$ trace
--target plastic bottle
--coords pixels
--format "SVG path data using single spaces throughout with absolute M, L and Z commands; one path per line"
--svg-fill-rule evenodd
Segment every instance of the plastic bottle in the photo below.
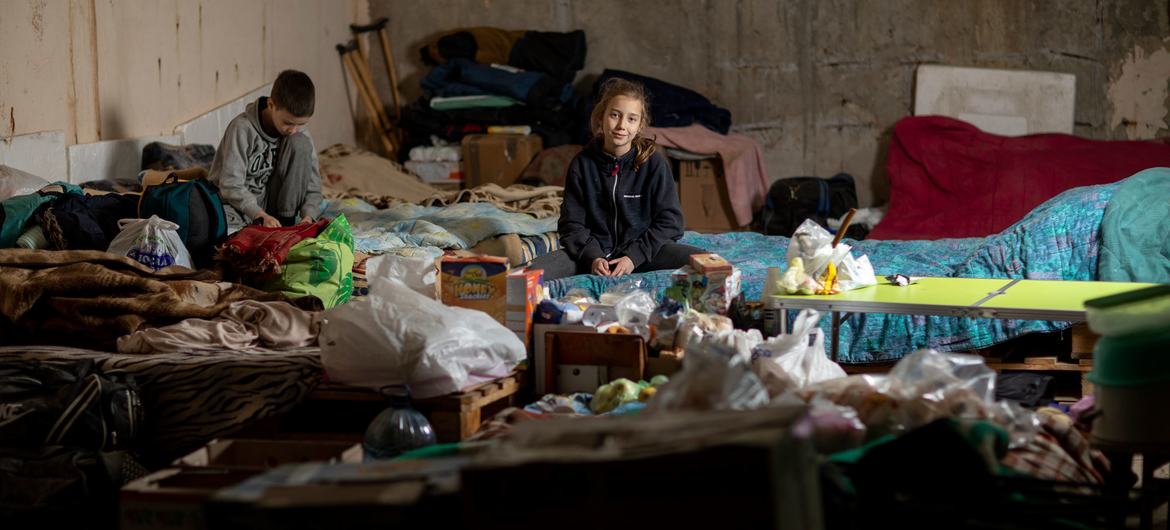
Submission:
M 40 225 L 34 225 L 19 236 L 15 243 L 16 248 L 39 249 L 49 248 L 49 243 Z
M 387 398 L 389 406 L 378 415 L 368 426 L 363 443 L 363 461 L 370 461 L 391 459 L 405 452 L 436 443 L 434 432 L 427 418 L 412 407 L 409 389 L 404 386 L 396 385 L 383 389 L 382 393 Z

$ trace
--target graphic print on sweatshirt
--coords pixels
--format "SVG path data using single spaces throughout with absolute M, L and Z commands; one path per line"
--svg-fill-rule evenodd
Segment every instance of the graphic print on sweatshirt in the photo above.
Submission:
M 258 197 L 263 196 L 267 182 L 273 170 L 275 157 L 276 145 L 260 140 L 256 145 L 252 146 L 252 151 L 248 157 L 248 166 L 246 184 L 247 189 L 254 195 Z

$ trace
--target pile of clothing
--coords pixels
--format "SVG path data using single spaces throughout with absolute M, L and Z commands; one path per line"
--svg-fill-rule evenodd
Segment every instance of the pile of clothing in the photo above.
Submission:
M 488 27 L 475 27 L 448 32 L 419 49 L 424 62 L 435 67 L 421 80 L 424 96 L 403 109 L 401 125 L 404 132 L 403 145 L 399 152 L 404 156 L 414 147 L 431 145 L 432 136 L 447 142 L 458 142 L 467 134 L 485 133 L 492 125 L 526 125 L 541 138 L 545 146 L 563 145 L 573 141 L 572 133 L 577 130 L 582 100 L 574 95 L 571 84 L 578 71 L 584 67 L 586 48 L 585 33 L 580 30 L 569 32 L 512 31 Z

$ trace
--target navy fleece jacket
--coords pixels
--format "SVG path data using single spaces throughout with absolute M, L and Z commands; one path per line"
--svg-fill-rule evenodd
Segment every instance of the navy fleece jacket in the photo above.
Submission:
M 634 168 L 638 150 L 634 149 L 619 157 L 610 156 L 594 141 L 572 160 L 567 173 L 564 200 L 558 227 L 562 247 L 575 262 L 587 268 L 598 256 L 610 259 L 628 256 L 636 268 L 651 260 L 666 243 L 677 241 L 682 237 L 684 224 L 676 185 L 668 162 L 661 153 L 654 153 L 640 168 Z

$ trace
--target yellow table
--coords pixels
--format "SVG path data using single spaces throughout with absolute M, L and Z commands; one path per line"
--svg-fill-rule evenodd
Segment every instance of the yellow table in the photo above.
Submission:
M 1060 321 L 1085 321 L 1084 301 L 1091 299 L 1148 287 L 1156 284 L 1146 283 L 1009 279 L 949 278 L 925 277 L 906 287 L 883 283 L 834 295 L 789 295 L 773 296 L 764 302 L 766 308 L 784 312 L 791 309 L 811 309 L 832 313 L 832 358 L 835 362 L 838 356 L 839 328 L 842 313 L 870 313 Z M 780 323 L 786 325 L 786 315 L 781 314 Z

